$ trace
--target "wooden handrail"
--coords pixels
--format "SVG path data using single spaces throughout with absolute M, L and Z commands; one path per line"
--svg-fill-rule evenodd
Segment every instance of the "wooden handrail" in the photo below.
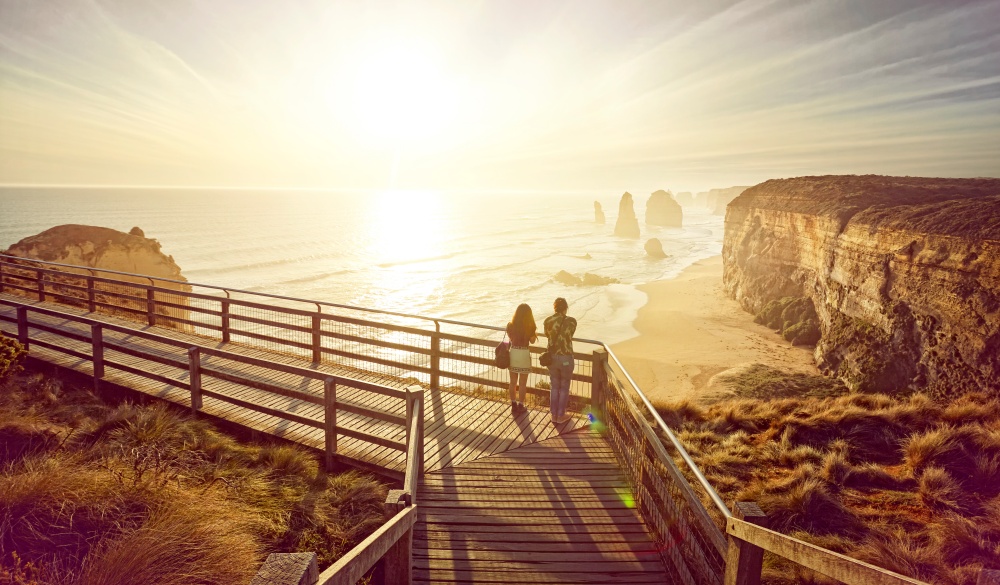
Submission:
M 848 585 L 927 585 L 926 583 L 823 548 L 731 516 L 727 521 L 727 534 L 807 568 L 842 582 Z
M 467 322 L 225 288 L 212 285 L 16 257 L 0 254 L 0 265 L 3 269 L 0 288 L 28 295 L 45 294 L 46 300 L 76 304 L 142 322 L 194 332 L 223 340 L 266 349 L 277 348 L 319 362 L 329 361 L 379 366 L 399 377 L 414 376 L 437 389 L 442 383 L 472 390 L 484 387 L 496 392 L 507 386 L 498 381 L 505 374 L 493 368 L 492 352 L 487 350 L 497 343 L 488 339 L 503 328 Z M 573 355 L 578 365 L 573 374 L 573 396 L 584 403 L 590 403 L 590 349 Z M 383 332 L 387 338 L 364 340 L 365 330 Z M 598 341 L 574 337 L 575 342 L 603 347 Z M 275 301 L 299 302 L 304 306 L 279 306 Z M 39 275 L 46 275 L 43 294 L 37 282 Z M 351 351 L 350 344 L 359 344 L 370 351 Z M 456 326 L 463 330 L 442 331 L 442 325 Z M 397 355 L 385 356 L 379 348 L 391 349 Z M 323 312 L 328 308 L 355 315 Z M 547 391 L 532 388 L 533 394 L 544 395 Z M 18 286 L 7 279 L 17 280 L 26 286 Z M 536 347 L 532 351 L 540 354 L 544 348 Z M 401 341 L 392 336 L 411 336 Z M 544 375 L 545 369 L 536 369 L 536 373 Z M 114 284 L 126 287 L 115 291 Z M 413 324 L 398 320 L 413 319 Z
M 318 585 L 355 585 L 407 532 L 411 531 L 416 522 L 417 514 L 417 506 L 409 506 L 388 521 L 319 575 Z

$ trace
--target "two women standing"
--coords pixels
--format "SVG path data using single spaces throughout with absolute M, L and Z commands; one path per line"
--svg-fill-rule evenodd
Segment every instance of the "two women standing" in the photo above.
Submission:
M 552 360 L 548 367 L 551 380 L 550 410 L 553 422 L 558 423 L 564 422 L 570 418 L 566 413 L 570 383 L 574 366 L 572 339 L 575 333 L 577 323 L 575 319 L 567 316 L 568 302 L 562 296 L 554 301 L 554 314 L 544 320 L 545 333 L 548 339 L 548 352 L 552 355 Z M 527 410 L 524 404 L 528 376 L 531 372 L 531 356 L 527 346 L 537 340 L 537 328 L 530 307 L 526 304 L 520 304 L 506 329 L 511 341 L 510 360 L 510 377 L 509 395 L 513 414 Z

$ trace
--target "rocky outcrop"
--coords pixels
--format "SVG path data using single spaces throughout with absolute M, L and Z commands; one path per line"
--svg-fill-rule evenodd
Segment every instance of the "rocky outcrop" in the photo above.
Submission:
M 606 219 L 600 203 L 597 201 L 594 202 L 595 222 L 602 225 L 606 223 Z
M 586 273 L 581 277 L 572 274 L 562 269 L 554 277 L 554 281 L 573 286 L 599 286 L 618 283 L 620 280 L 610 277 L 605 277 L 590 273 Z
M 680 192 L 676 194 L 675 199 L 680 206 L 692 206 L 694 202 L 694 195 L 690 192 Z
M 712 189 L 707 192 L 707 197 L 706 206 L 710 209 L 714 215 L 725 215 L 727 206 L 733 200 L 749 187 L 745 186 L 736 186 L 734 187 L 719 189 Z
M 645 243 L 644 249 L 648 256 L 655 258 L 666 258 L 667 256 L 664 251 L 660 240 L 656 238 L 651 238 Z
M 646 206 L 645 223 L 648 225 L 654 225 L 666 227 L 681 227 L 683 213 L 680 205 L 674 200 L 672 195 L 668 192 L 663 190 L 657 190 L 651 194 Z
M 146 238 L 140 228 L 134 227 L 128 234 L 109 228 L 71 224 L 54 227 L 36 235 L 25 238 L 10 247 L 5 254 L 38 260 L 145 275 L 153 278 L 156 285 L 163 288 L 187 291 L 191 290 L 173 257 L 162 253 L 160 243 L 154 239 Z M 160 314 L 188 319 L 188 311 L 164 307 Z M 121 275 L 105 275 L 119 280 L 149 284 L 149 278 Z M 90 274 L 86 269 L 75 270 L 66 268 L 61 271 Z M 169 302 L 182 303 L 181 299 L 173 298 Z M 141 309 L 145 311 L 145 300 L 141 300 Z M 117 302 L 121 297 L 114 297 L 107 300 Z M 156 279 L 166 279 L 181 282 L 175 283 Z
M 786 298 L 811 300 L 820 334 L 814 355 L 821 369 L 844 380 L 852 389 L 868 391 L 896 391 L 915 387 L 941 397 L 980 389 L 1000 394 L 1000 179 L 940 179 L 870 176 L 827 176 L 768 181 L 749 189 L 729 204 L 725 219 L 724 286 L 748 311 L 766 315 L 768 303 Z
M 621 198 L 619 206 L 619 211 L 614 232 L 614 236 L 637 239 L 640 235 L 638 221 L 634 209 L 632 196 L 629 192 L 625 192 Z

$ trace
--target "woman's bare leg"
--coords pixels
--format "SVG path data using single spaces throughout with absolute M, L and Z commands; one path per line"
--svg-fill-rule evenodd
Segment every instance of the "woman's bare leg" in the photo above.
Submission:
M 511 402 L 516 402 L 516 390 L 519 378 L 522 374 L 510 372 L 509 395 Z
M 529 374 L 525 373 L 518 374 L 519 381 L 518 394 L 520 403 L 525 403 L 526 395 L 526 390 Z

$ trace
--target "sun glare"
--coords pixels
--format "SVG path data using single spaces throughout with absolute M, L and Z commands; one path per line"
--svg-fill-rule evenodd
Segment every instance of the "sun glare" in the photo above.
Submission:
M 394 144 L 433 141 L 446 137 L 457 100 L 457 85 L 431 51 L 414 44 L 385 46 L 359 51 L 352 103 L 352 122 L 359 137 L 369 142 Z

